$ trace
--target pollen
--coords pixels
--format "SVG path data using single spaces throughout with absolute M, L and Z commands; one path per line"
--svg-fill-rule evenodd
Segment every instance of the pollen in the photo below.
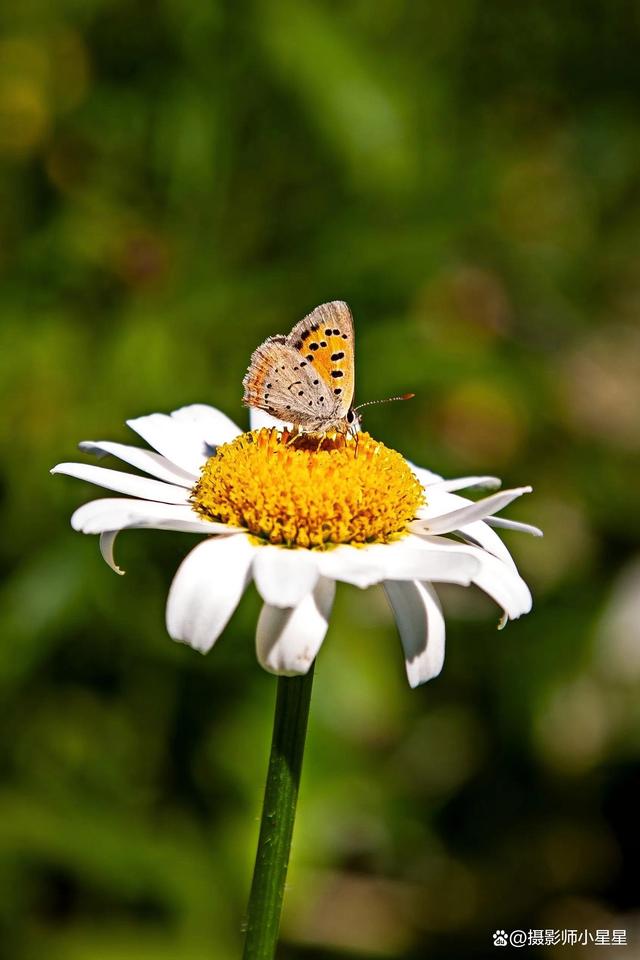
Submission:
M 424 500 L 423 488 L 402 456 L 364 432 L 356 439 L 340 435 L 295 435 L 269 428 L 242 434 L 230 443 L 220 446 L 204 465 L 200 479 L 192 490 L 191 501 L 194 510 L 204 518 L 241 527 L 263 542 L 291 547 L 325 549 L 338 544 L 386 543 L 402 536 Z

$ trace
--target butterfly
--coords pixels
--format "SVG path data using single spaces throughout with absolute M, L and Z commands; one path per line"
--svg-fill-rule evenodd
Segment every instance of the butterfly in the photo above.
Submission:
M 288 336 L 281 335 L 271 336 L 254 351 L 244 381 L 244 405 L 258 408 L 304 432 L 327 432 L 333 430 L 344 434 L 355 431 L 360 417 L 352 406 L 355 386 L 354 352 L 354 325 L 350 308 L 344 301 L 334 301 L 318 306 L 294 327 Z

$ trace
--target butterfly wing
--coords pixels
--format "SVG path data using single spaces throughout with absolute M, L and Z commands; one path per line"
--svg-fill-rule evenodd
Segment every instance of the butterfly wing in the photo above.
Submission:
M 312 379 L 314 383 L 318 379 L 324 384 L 332 400 L 333 417 L 339 421 L 346 416 L 353 402 L 355 382 L 354 351 L 354 325 L 350 309 L 344 301 L 335 301 L 318 306 L 294 327 L 285 342 L 297 353 L 301 361 L 312 367 L 316 375 Z
M 289 344 L 289 338 L 281 336 L 269 337 L 253 354 L 249 368 L 243 382 L 244 388 L 243 402 L 246 406 L 258 408 L 281 420 L 311 430 L 325 429 L 336 420 L 337 398 L 330 390 L 314 366 Z

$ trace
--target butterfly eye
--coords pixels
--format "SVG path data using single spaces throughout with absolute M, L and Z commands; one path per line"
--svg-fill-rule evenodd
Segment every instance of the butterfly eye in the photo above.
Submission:
M 348 423 L 351 424 L 353 423 L 355 419 L 355 415 L 353 411 L 353 410 L 350 409 L 347 414 L 347 418 L 346 418 Z

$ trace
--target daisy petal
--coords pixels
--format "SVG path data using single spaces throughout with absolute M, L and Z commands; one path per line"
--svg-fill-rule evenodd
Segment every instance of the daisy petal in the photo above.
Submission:
M 388 581 L 383 584 L 386 593 L 393 610 L 405 655 L 406 671 L 410 686 L 414 688 L 438 675 L 443 667 L 445 648 L 445 623 L 439 599 L 433 587 L 429 583 Z
M 84 452 L 100 456 L 111 455 L 161 480 L 184 487 L 191 488 L 197 478 L 197 474 L 190 474 L 173 464 L 166 458 L 157 452 L 124 444 L 107 441 L 84 441 L 79 443 L 79 448 Z
M 426 485 L 430 492 L 434 486 L 443 491 L 454 491 L 475 488 L 499 488 L 502 482 L 499 478 L 491 476 L 472 476 L 455 479 L 434 481 Z
M 457 531 L 464 539 L 473 544 L 481 546 L 513 567 L 515 566 L 511 555 L 501 539 L 484 521 L 475 521 L 460 527 Z M 429 489 L 429 506 L 422 507 L 417 512 L 418 519 L 428 519 L 430 515 L 443 515 L 473 504 L 473 502 L 464 497 L 443 490 L 443 485 L 437 485 Z M 422 528 L 420 525 L 417 532 Z
M 307 594 L 294 609 L 285 609 L 265 604 L 260 614 L 257 627 L 256 642 L 257 657 L 263 668 L 272 673 L 289 676 L 307 673 L 325 637 L 335 594 L 335 582 L 321 577 L 312 592 Z
M 207 448 L 202 438 L 192 427 L 164 414 L 155 413 L 126 421 L 127 425 L 146 441 L 153 448 L 190 475 L 199 476 L 201 466 L 211 454 L 211 449 Z
M 206 521 L 199 518 L 189 506 L 159 503 L 125 498 L 101 498 L 82 505 L 73 514 L 71 520 L 72 527 L 76 530 L 88 534 L 95 534 L 130 528 L 150 528 L 207 534 L 211 535 L 238 532 L 236 528 L 224 524 Z
M 474 578 L 474 583 L 495 600 L 512 621 L 531 610 L 532 604 L 532 598 L 528 586 L 515 570 L 490 554 L 483 551 L 484 560 L 479 574 Z
M 461 545 L 441 537 L 424 537 L 424 542 L 430 546 L 439 545 L 443 551 L 454 554 L 459 552 L 477 557 L 479 564 L 479 568 L 472 578 L 473 582 L 498 603 L 508 615 L 509 619 L 515 619 L 531 610 L 532 600 L 529 589 L 516 570 L 488 552 L 477 547 Z
M 500 559 L 515 569 L 515 564 L 509 551 L 499 536 L 488 526 L 488 522 L 482 521 L 478 521 L 461 527 L 458 533 L 464 540 L 470 543 L 481 547 Z
M 249 407 L 250 427 L 251 431 L 263 428 L 275 428 L 279 430 L 284 430 L 291 425 L 272 416 L 265 411 L 257 408 Z
M 100 534 L 100 551 L 103 558 L 108 565 L 115 572 L 120 575 L 124 575 L 125 571 L 116 564 L 113 553 L 113 549 L 116 537 L 119 532 L 117 529 L 116 531 L 105 531 Z
M 494 527 L 529 533 L 534 536 L 541 537 L 545 535 L 541 529 L 529 524 L 498 517 L 489 517 L 486 522 Z
M 185 488 L 135 475 L 89 464 L 71 463 L 62 463 L 55 466 L 50 472 L 54 474 L 63 474 L 90 482 L 108 489 L 133 496 L 164 503 L 183 504 L 188 503 L 188 494 Z
M 321 574 L 363 588 L 385 580 L 422 580 L 443 581 L 467 585 L 471 583 L 479 568 L 478 561 L 471 548 L 455 553 L 442 548 L 438 542 L 427 548 L 424 538 L 409 534 L 398 542 L 357 547 L 342 545 L 318 555 L 318 562 Z
M 188 426 L 193 432 L 199 436 L 207 447 L 218 446 L 232 441 L 242 433 L 239 427 L 225 414 L 215 408 L 205 404 L 193 404 L 177 409 L 171 413 L 171 418 L 183 425 Z
M 272 606 L 283 608 L 294 608 L 314 587 L 319 577 L 318 565 L 313 552 L 305 549 L 287 549 L 280 547 L 267 545 L 256 551 L 253 566 L 253 574 L 257 589 L 266 603 Z
M 166 615 L 167 628 L 172 639 L 185 643 L 204 654 L 212 647 L 231 617 L 250 579 L 251 562 L 254 549 L 244 535 L 233 535 L 208 539 L 202 542 L 189 553 L 177 571 L 169 592 Z
M 435 483 L 443 481 L 443 477 L 433 472 L 418 466 L 407 460 L 409 466 L 420 482 L 425 487 Z
M 443 534 L 457 530 L 466 525 L 492 515 L 505 507 L 515 499 L 525 493 L 531 492 L 532 487 L 522 487 L 497 493 L 475 502 L 468 502 L 464 505 L 446 513 L 438 513 L 438 504 L 429 504 L 420 511 L 421 519 L 413 522 L 410 527 L 417 532 L 422 532 L 430 534 Z

